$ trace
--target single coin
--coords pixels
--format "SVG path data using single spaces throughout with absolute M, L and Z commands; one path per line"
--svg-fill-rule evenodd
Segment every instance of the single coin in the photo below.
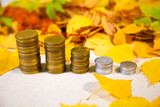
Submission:
M 20 64 L 20 68 L 24 70 L 33 70 L 41 68 L 41 64 L 39 63 L 40 64 L 29 66 L 28 66 Z
M 71 69 L 72 72 L 74 73 L 81 74 L 85 73 L 89 71 L 89 68 L 82 70 Z
M 54 61 L 52 60 L 48 60 L 47 58 L 46 63 L 47 63 L 51 65 L 55 65 L 63 63 L 65 63 L 65 59 L 61 60 Z
M 16 42 L 21 43 L 27 44 L 32 43 L 38 41 L 39 41 L 38 38 L 38 36 L 33 38 L 27 39 L 21 39 L 23 40 L 16 39 Z
M 55 35 L 57 36 L 52 36 L 46 37 L 44 41 L 45 41 L 45 44 L 50 45 L 58 45 L 66 43 L 65 42 L 65 38 L 63 36 L 59 36 Z
M 107 65 L 113 63 L 113 60 L 109 57 L 108 57 L 102 56 L 104 57 L 99 57 L 95 59 L 95 63 L 98 65 Z
M 37 41 L 29 43 L 25 43 L 17 42 L 16 40 L 17 46 L 18 47 L 19 46 L 23 47 L 27 47 L 36 46 L 34 45 L 38 46 L 39 41 L 37 39 Z
M 21 72 L 25 74 L 35 74 L 40 72 L 42 70 L 37 70 L 25 71 L 21 69 Z
M 18 52 L 21 53 L 27 53 L 25 54 L 29 53 L 33 53 L 39 51 L 39 47 L 36 46 L 35 48 L 31 49 L 24 49 L 26 48 L 22 49 L 18 49 Z M 17 46 L 17 48 L 18 48 L 18 47 Z
M 36 65 L 40 63 L 40 59 L 36 58 L 38 59 L 28 60 L 21 60 L 20 58 L 19 63 L 23 65 L 28 66 Z
M 17 32 L 15 36 L 17 38 L 15 39 L 24 40 L 38 37 L 38 32 L 34 30 L 25 30 Z
M 76 47 L 71 50 L 71 54 L 74 55 L 83 55 L 81 56 L 89 55 L 89 49 L 87 47 L 79 46 L 81 47 Z

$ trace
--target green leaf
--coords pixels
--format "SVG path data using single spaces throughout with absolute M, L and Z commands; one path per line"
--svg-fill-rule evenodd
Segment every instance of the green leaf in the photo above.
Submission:
M 66 2 L 70 2 L 72 0 L 54 0 L 54 2 L 61 4 L 65 4 Z
M 160 33 L 160 20 L 158 21 L 154 21 L 151 25 L 152 29 L 155 30 L 156 33 Z
M 30 11 L 29 6 L 30 5 L 23 1 L 14 1 L 10 3 L 9 6 L 18 7 L 24 8 L 28 10 L 29 11 Z
M 52 3 L 52 5 L 54 9 L 63 13 L 64 11 L 63 6 L 62 8 L 61 4 L 54 2 L 56 3 Z
M 154 6 L 141 6 L 140 8 L 142 12 L 146 15 L 148 15 L 156 19 L 160 19 L 160 6 L 156 5 Z
M 149 25 L 153 22 L 152 21 L 149 17 L 143 17 L 138 19 L 137 18 L 134 22 L 135 24 L 140 25 L 141 25 L 142 22 L 144 25 Z
M 6 25 L 11 27 L 12 23 L 13 19 L 12 21 L 12 18 L 6 17 L 0 17 L 0 20 Z
M 46 13 L 50 19 L 54 20 L 55 18 L 55 14 L 54 7 L 52 3 L 48 3 L 46 7 Z

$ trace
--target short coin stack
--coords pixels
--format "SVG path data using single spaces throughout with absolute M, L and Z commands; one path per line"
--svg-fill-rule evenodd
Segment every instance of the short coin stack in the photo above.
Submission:
M 90 53 L 88 48 L 87 47 L 79 46 L 81 47 L 76 47 L 71 50 L 71 71 L 75 73 L 81 74 L 82 73 L 86 73 L 89 69 L 89 61 Z
M 104 75 L 108 74 L 112 72 L 113 60 L 109 57 L 101 56 L 103 57 L 99 57 L 95 59 L 96 67 L 95 66 L 96 69 L 95 70 L 98 74 L 103 75 Z
M 45 50 L 46 54 L 45 52 L 46 58 L 47 70 L 49 73 L 56 74 L 62 73 L 64 72 L 66 68 L 65 63 L 65 38 L 62 36 L 50 36 L 46 38 L 45 39 Z
M 120 63 L 120 71 L 122 74 L 129 75 L 134 74 L 136 72 L 137 64 L 135 62 L 129 61 L 124 61 Z
M 18 50 L 20 67 L 21 71 L 26 74 L 33 74 L 39 72 L 41 70 L 40 57 L 38 42 L 39 42 L 38 39 L 38 32 L 37 32 L 33 30 L 24 30 L 19 32 L 18 32 L 15 37 L 16 37 L 16 41 Z

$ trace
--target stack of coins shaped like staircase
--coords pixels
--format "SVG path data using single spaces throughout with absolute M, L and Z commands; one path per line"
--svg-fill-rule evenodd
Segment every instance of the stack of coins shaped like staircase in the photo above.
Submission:
M 82 73 L 86 73 L 89 69 L 89 61 L 90 53 L 88 48 L 87 47 L 79 46 L 81 47 L 76 47 L 71 50 L 71 71 L 75 73 L 81 74 Z
M 18 50 L 19 58 L 20 68 L 23 73 L 28 74 L 33 74 L 39 72 L 41 70 L 40 55 L 38 41 L 39 43 L 38 38 L 38 32 L 33 30 L 24 30 L 19 32 L 17 32 L 15 37 L 16 37 L 17 48 Z
M 64 72 L 66 68 L 65 63 L 65 38 L 62 36 L 50 36 L 46 38 L 45 39 L 45 48 L 46 62 L 47 70 L 49 73 L 56 74 L 62 73 Z

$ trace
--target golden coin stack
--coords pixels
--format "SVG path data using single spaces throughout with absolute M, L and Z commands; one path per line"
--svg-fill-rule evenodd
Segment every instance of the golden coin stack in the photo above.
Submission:
M 16 37 L 16 41 L 18 50 L 20 67 L 21 71 L 26 74 L 33 74 L 39 72 L 41 70 L 40 55 L 38 41 L 39 43 L 38 38 L 38 32 L 33 30 L 25 30 L 18 32 L 15 37 Z
M 81 74 L 82 73 L 86 73 L 89 69 L 89 59 L 90 55 L 89 50 L 87 47 L 79 46 L 81 47 L 76 47 L 71 50 L 71 71 L 75 73 Z
M 49 73 L 56 74 L 62 73 L 64 72 L 66 68 L 65 63 L 65 38 L 62 36 L 50 36 L 46 38 L 45 39 L 45 50 L 46 60 L 47 70 Z

